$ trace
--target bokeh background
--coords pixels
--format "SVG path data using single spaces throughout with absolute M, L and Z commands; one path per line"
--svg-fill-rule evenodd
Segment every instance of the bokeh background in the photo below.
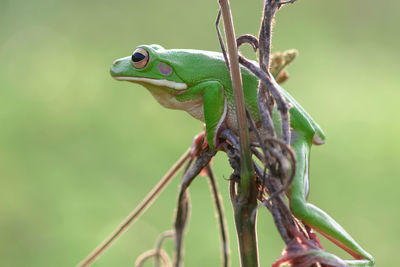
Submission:
M 202 124 L 183 112 L 163 109 L 144 88 L 134 84 L 117 82 L 110 78 L 109 67 L 114 59 L 129 55 L 140 44 L 158 43 L 167 48 L 190 48 L 219 51 L 214 25 L 218 6 L 217 1 L 93 0 L 82 1 L 44 0 L 0 0 L 0 266 L 74 266 L 105 238 L 138 203 L 191 143 L 194 135 L 202 130 Z M 310 202 L 318 205 L 341 223 L 365 249 L 375 256 L 378 266 L 396 266 L 400 236 L 400 213 L 399 204 L 400 172 L 399 167 L 400 133 L 398 103 L 400 96 L 398 77 L 400 56 L 400 5 L 397 1 L 347 0 L 304 0 L 282 9 L 277 15 L 273 47 L 274 51 L 297 48 L 300 54 L 290 68 L 291 79 L 283 85 L 303 105 L 326 132 L 327 144 L 312 149 Z M 157 236 L 162 232 L 171 228 L 178 187 L 177 178 L 136 224 L 92 266 L 131 266 L 141 253 L 153 247 Z M 199 177 L 190 188 L 193 209 L 185 243 L 185 266 L 220 266 L 219 237 L 207 180 Z M 283 246 L 268 211 L 261 211 L 258 226 L 261 266 L 268 266 L 279 257 Z M 257 34 L 263 1 L 231 1 L 237 34 Z M 223 196 L 230 235 L 232 266 L 238 266 L 237 246 L 231 208 L 227 193 L 229 171 L 226 156 L 221 153 L 216 158 L 214 165 Z M 349 259 L 346 254 L 324 241 L 327 249 Z M 245 54 L 254 58 L 249 49 L 244 49 Z M 166 247 L 171 252 L 172 242 L 167 241 Z

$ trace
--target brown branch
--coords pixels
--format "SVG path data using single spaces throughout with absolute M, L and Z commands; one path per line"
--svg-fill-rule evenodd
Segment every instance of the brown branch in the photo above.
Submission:
M 180 267 L 183 263 L 182 264 L 183 253 L 183 240 L 184 232 L 188 217 L 189 209 L 189 198 L 187 190 L 193 180 L 196 178 L 203 168 L 207 166 L 212 158 L 216 154 L 216 150 L 211 151 L 206 149 L 205 151 L 201 151 L 193 165 L 187 171 L 184 175 L 180 187 L 177 210 L 174 223 L 175 233 L 175 244 L 174 267 Z
M 230 10 L 229 0 L 219 0 L 223 19 L 225 32 L 227 43 L 229 63 L 233 90 L 235 102 L 240 144 L 240 151 L 242 160 L 241 165 L 241 171 L 242 181 L 241 186 L 243 191 L 242 195 L 244 199 L 247 199 L 249 194 L 250 194 L 249 189 L 251 186 L 251 178 L 253 171 L 251 162 L 251 158 L 249 136 L 245 112 L 245 105 L 240 68 L 238 61 L 238 53 L 231 11 Z
M 248 129 L 245 112 L 245 104 L 242 86 L 241 72 L 239 67 L 237 46 L 229 0 L 219 0 L 222 14 L 227 45 L 230 70 L 236 110 L 240 146 L 238 148 L 240 152 L 240 186 L 233 205 L 235 214 L 235 222 L 236 226 L 242 266 L 250 267 L 254 266 L 258 266 L 258 254 L 257 239 L 255 225 L 255 215 L 253 219 L 250 216 L 257 205 L 257 189 L 255 183 L 255 179 L 253 165 L 251 155 Z M 223 50 L 222 42 L 220 41 Z

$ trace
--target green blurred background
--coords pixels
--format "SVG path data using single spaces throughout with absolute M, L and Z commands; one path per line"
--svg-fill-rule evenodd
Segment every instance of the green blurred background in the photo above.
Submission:
M 141 86 L 113 81 L 108 72 L 113 59 L 129 55 L 140 44 L 158 43 L 167 48 L 190 48 L 219 51 L 214 25 L 218 1 L 92 0 L 83 1 L 41 0 L 0 0 L 0 266 L 74 266 L 105 238 L 137 204 L 190 144 L 194 135 L 202 130 L 202 124 L 183 112 L 163 109 Z M 314 148 L 312 152 L 310 201 L 318 205 L 341 223 L 365 249 L 375 256 L 378 266 L 396 266 L 400 231 L 399 197 L 400 177 L 399 165 L 400 131 L 397 106 L 400 93 L 398 83 L 400 35 L 400 5 L 397 1 L 347 0 L 328 1 L 304 0 L 284 8 L 278 13 L 273 41 L 274 51 L 297 48 L 301 54 L 290 68 L 291 78 L 284 85 L 321 125 L 328 137 L 326 145 Z M 178 186 L 177 178 L 151 208 L 94 266 L 132 266 L 139 254 L 153 247 L 158 234 L 171 228 Z M 220 266 L 219 237 L 206 179 L 198 178 L 190 188 L 193 209 L 185 243 L 185 266 Z M 268 211 L 261 211 L 258 226 L 261 266 L 268 266 L 279 257 L 283 246 Z M 257 34 L 262 1 L 233 1 L 232 6 L 237 34 Z M 238 266 L 237 246 L 230 203 L 227 194 L 229 171 L 226 156 L 220 153 L 214 163 L 224 201 L 231 242 L 232 266 Z M 324 241 L 329 250 L 349 259 L 346 254 Z M 172 249 L 172 241 L 167 241 L 167 249 Z

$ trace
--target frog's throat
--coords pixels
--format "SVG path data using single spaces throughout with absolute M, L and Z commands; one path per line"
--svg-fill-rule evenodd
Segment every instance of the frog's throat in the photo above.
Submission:
M 137 82 L 143 82 L 158 86 L 163 86 L 177 90 L 186 90 L 188 87 L 186 83 L 182 83 L 173 81 L 171 81 L 164 79 L 154 79 L 139 77 L 138 77 L 117 76 L 113 79 L 124 81 Z

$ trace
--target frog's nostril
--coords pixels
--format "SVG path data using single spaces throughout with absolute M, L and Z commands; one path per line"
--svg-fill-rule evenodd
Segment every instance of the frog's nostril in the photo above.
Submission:
M 113 65 L 118 65 L 120 63 L 117 59 L 116 61 L 114 61 Z

